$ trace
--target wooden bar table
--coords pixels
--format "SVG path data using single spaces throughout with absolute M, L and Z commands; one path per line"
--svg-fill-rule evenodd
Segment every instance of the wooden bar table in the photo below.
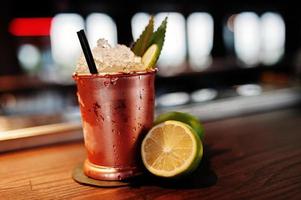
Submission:
M 174 184 L 166 184 L 159 181 L 147 182 L 130 187 L 110 188 L 98 188 L 77 184 L 71 177 L 72 169 L 85 158 L 85 150 L 82 142 L 67 143 L 10 152 L 0 154 L 0 200 L 37 199 L 146 199 L 203 199 L 220 199 L 301 199 L 301 111 L 297 109 L 289 109 L 241 117 L 227 119 L 219 121 L 205 123 L 206 134 L 205 143 L 205 156 L 199 169 L 193 177 L 179 180 Z

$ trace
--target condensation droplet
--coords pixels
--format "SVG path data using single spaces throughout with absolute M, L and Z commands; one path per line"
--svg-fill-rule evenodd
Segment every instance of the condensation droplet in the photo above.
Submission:
M 105 87 L 108 87 L 110 83 L 111 82 L 105 81 L 103 82 L 105 83 L 103 83 Z
M 117 83 L 118 78 L 111 78 L 110 81 L 111 84 L 114 85 Z

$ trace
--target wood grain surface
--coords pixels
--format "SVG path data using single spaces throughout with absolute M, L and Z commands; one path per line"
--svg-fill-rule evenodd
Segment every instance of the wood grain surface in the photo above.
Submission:
M 135 186 L 107 189 L 80 185 L 72 180 L 71 175 L 72 169 L 85 158 L 85 150 L 81 142 L 62 144 L 0 154 L 0 200 L 15 199 L 97 199 L 155 199 L 159 200 L 168 199 L 221 199 L 301 199 L 301 111 L 294 109 L 229 119 L 205 124 L 206 133 L 205 144 L 205 156 L 197 172 L 190 177 L 172 182 L 164 181 L 151 177 L 146 177 L 141 180 Z

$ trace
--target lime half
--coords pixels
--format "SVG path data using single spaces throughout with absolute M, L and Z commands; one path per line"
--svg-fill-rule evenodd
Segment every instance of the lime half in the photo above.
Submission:
M 154 123 L 155 125 L 163 122 L 169 120 L 174 120 L 182 122 L 187 124 L 193 128 L 191 129 L 194 129 L 195 133 L 196 131 L 198 135 L 202 140 L 204 137 L 204 129 L 202 125 L 198 119 L 192 115 L 188 114 L 189 113 L 177 112 L 169 112 L 161 114 L 157 117 Z
M 149 69 L 154 67 L 155 65 L 160 52 L 159 53 L 159 49 L 157 45 L 156 44 L 152 44 L 146 51 L 143 55 L 142 58 L 142 62 L 146 69 Z
M 196 132 L 189 126 L 181 122 L 177 121 L 169 120 L 171 121 L 166 121 L 153 127 L 148 133 L 144 139 L 142 143 L 141 151 L 142 157 L 143 162 L 148 171 L 157 176 L 164 177 L 177 177 L 186 174 L 190 173 L 195 170 L 198 166 L 201 160 L 203 153 L 203 147 L 200 139 Z

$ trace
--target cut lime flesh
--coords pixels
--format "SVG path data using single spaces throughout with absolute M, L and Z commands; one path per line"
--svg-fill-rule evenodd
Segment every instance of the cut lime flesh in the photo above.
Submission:
M 165 121 L 170 120 L 174 120 L 182 122 L 187 124 L 193 128 L 197 133 L 202 140 L 204 137 L 204 129 L 202 125 L 199 120 L 195 117 L 187 113 L 179 112 L 168 112 L 162 114 L 157 117 L 154 123 L 156 125 Z
M 155 65 L 159 54 L 159 50 L 157 45 L 155 44 L 154 44 L 150 46 L 143 55 L 142 58 L 142 62 L 146 69 L 154 68 Z
M 169 120 L 157 125 L 151 129 L 147 135 L 143 140 L 141 149 L 142 159 L 145 166 L 151 173 L 157 176 L 164 177 L 176 177 L 188 174 L 195 170 L 200 162 L 203 153 L 203 149 L 201 141 L 198 136 L 192 128 L 186 124 L 178 121 Z

